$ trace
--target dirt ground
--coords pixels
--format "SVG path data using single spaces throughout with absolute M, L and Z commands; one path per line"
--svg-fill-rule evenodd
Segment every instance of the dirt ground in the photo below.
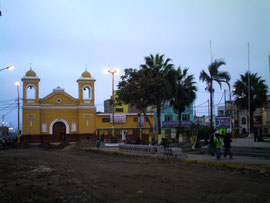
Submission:
M 257 172 L 247 171 L 204 165 L 130 156 L 126 155 L 120 155 L 102 152 L 87 151 L 83 151 L 67 146 L 63 149 L 42 146 L 38 147 L 0 150 L 0 202 L 115 202 L 270 202 L 270 178 L 269 174 L 260 174 Z

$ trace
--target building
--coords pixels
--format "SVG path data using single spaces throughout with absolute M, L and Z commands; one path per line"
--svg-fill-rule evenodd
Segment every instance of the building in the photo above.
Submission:
M 39 85 L 40 79 L 33 70 L 30 69 L 22 79 L 23 83 L 23 101 L 22 124 L 22 130 L 23 140 L 30 142 L 40 142 L 44 141 L 48 142 L 65 140 L 70 141 L 74 141 L 85 138 L 96 139 L 101 133 L 108 137 L 111 135 L 112 128 L 111 119 L 111 114 L 105 113 L 96 113 L 95 98 L 95 80 L 87 70 L 78 78 L 77 82 L 79 93 L 79 97 L 75 98 L 70 95 L 61 87 L 57 87 L 48 95 L 43 98 L 39 98 Z M 115 117 L 116 122 L 115 126 L 116 134 L 120 137 L 126 130 L 131 135 L 140 129 L 138 124 L 133 120 L 137 118 L 137 114 L 130 114 L 124 113 L 121 118 L 116 113 Z M 145 135 L 150 133 L 150 127 L 146 121 L 143 127 Z M 153 115 L 149 114 L 148 113 L 149 119 L 153 121 Z
M 178 128 L 179 124 L 178 114 L 175 113 L 172 106 L 169 106 L 168 104 L 161 107 L 161 133 L 163 137 L 170 138 L 175 138 L 176 136 L 176 128 Z M 184 112 L 182 113 L 181 118 L 182 123 L 182 127 L 189 126 L 194 122 L 193 111 L 193 104 L 190 105 L 190 106 L 186 108 Z M 154 114 L 154 119 L 156 134 L 158 134 L 157 132 L 158 126 L 158 122 L 157 113 L 155 109 Z
M 40 79 L 33 70 L 30 69 L 22 79 L 23 83 L 23 100 L 22 135 L 51 135 L 51 138 L 55 140 L 60 140 L 64 134 L 72 134 L 76 135 L 91 134 L 95 134 L 96 129 L 95 122 L 96 113 L 95 100 L 95 80 L 88 71 L 83 72 L 80 78 L 78 78 L 77 83 L 79 91 L 79 98 L 75 98 L 65 92 L 63 88 L 57 86 L 50 94 L 43 98 L 39 99 L 39 85 Z
M 124 102 L 121 102 L 121 104 L 115 104 L 114 107 L 114 112 L 115 114 L 128 113 L 140 113 L 140 110 L 135 107 L 137 106 L 133 105 L 133 106 L 129 104 L 125 104 Z M 111 98 L 104 101 L 104 113 L 112 113 L 112 96 Z M 147 113 L 153 113 L 153 108 L 149 106 L 146 110 Z M 117 89 L 116 91 L 115 89 L 114 94 L 115 100 L 117 97 Z
M 270 136 L 270 95 L 267 95 L 267 104 L 265 108 L 265 112 L 264 112 L 262 117 L 263 121 L 263 127 L 264 125 L 263 131 L 264 135 L 266 135 Z
M 218 116 L 222 116 L 229 117 L 231 112 L 232 114 L 232 126 L 236 134 L 242 134 L 244 135 L 248 133 L 249 124 L 248 121 L 248 112 L 245 108 L 245 110 L 239 109 L 236 105 L 234 101 L 233 100 L 231 105 L 230 106 L 230 101 L 226 101 L 226 105 L 224 106 L 218 107 Z M 270 95 L 268 95 L 267 98 L 268 102 L 266 107 L 256 109 L 253 115 L 254 128 L 257 129 L 261 128 L 263 130 L 264 134 L 269 134 L 270 132 L 269 125 L 270 127 Z M 266 120 L 269 118 L 269 121 Z
M 119 113 L 128 113 L 129 111 L 129 105 L 122 103 L 120 104 L 115 104 L 114 107 L 114 113 L 118 114 Z M 111 98 L 104 101 L 104 113 L 112 113 L 112 96 Z M 117 98 L 117 92 L 115 89 L 114 94 L 115 101 Z

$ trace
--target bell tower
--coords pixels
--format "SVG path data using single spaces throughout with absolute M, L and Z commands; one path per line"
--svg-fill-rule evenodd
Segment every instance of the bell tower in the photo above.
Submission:
M 82 74 L 80 78 L 77 80 L 79 89 L 79 101 L 80 105 L 95 106 L 95 79 L 91 77 L 91 75 L 86 69 Z
M 39 93 L 39 85 L 40 79 L 32 69 L 31 67 L 30 70 L 26 72 L 22 79 L 23 85 L 23 99 L 22 120 L 22 133 L 25 135 L 36 134 L 40 134 L 40 114 Z
M 39 101 L 39 85 L 40 79 L 32 69 L 31 67 L 30 70 L 26 72 L 25 76 L 22 78 L 23 86 L 23 104 L 24 106 L 29 105 L 38 105 Z

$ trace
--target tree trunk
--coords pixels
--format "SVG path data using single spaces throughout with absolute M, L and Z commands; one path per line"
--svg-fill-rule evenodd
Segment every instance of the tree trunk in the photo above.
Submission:
M 157 112 L 158 126 L 158 134 L 161 134 L 161 120 L 160 116 L 161 112 L 159 111 L 161 110 L 160 107 L 161 109 L 160 104 L 157 104 Z
M 250 127 L 250 133 L 253 133 L 254 131 L 254 125 L 253 116 L 254 112 L 250 112 L 249 118 L 250 120 L 250 124 L 249 129 Z M 250 135 L 249 134 L 249 136 L 250 136 Z
M 212 90 L 213 92 L 212 86 L 212 82 L 211 80 L 210 87 L 210 129 L 213 129 L 213 105 L 212 107 L 213 99 L 213 95 Z
M 153 126 L 150 120 L 146 114 L 146 113 L 147 112 L 143 111 L 144 116 L 149 124 L 150 128 L 150 136 L 152 136 L 153 132 Z
M 179 111 L 178 115 L 179 127 L 178 125 L 179 131 L 179 133 L 182 134 L 182 130 L 181 117 L 182 112 Z

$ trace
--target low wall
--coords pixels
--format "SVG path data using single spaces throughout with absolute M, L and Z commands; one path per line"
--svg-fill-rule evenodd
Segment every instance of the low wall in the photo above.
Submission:
M 126 144 L 120 144 L 119 146 L 119 150 L 125 152 L 144 153 L 142 154 L 159 154 L 164 151 L 164 147 L 162 146 L 158 146 L 142 145 Z
M 162 146 L 144 145 L 123 144 L 121 144 L 119 145 L 119 150 L 123 152 L 127 152 L 145 154 L 156 155 L 168 157 L 182 158 L 186 158 L 188 156 L 182 152 L 181 148 L 165 148 Z

